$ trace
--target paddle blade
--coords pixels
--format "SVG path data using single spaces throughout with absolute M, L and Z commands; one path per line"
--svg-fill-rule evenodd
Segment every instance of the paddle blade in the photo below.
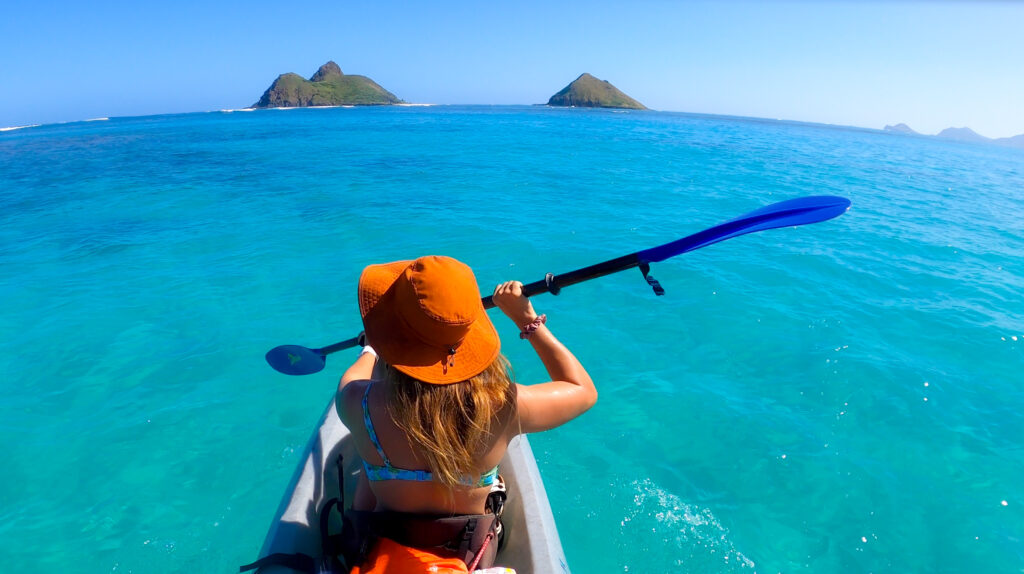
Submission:
M 321 371 L 325 365 L 325 356 L 319 351 L 296 345 L 283 345 L 271 349 L 266 355 L 266 360 L 271 367 L 282 373 L 292 375 L 306 375 Z
M 851 205 L 848 199 L 836 196 L 810 196 L 776 203 L 766 206 L 716 226 L 666 244 L 638 252 L 637 257 L 644 262 L 657 262 L 725 240 L 745 234 L 774 228 L 795 226 L 819 222 L 834 218 L 846 212 Z

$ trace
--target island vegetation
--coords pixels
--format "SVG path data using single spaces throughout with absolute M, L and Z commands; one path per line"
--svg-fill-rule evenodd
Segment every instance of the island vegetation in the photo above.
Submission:
M 316 73 L 308 80 L 294 73 L 287 73 L 279 76 L 252 107 L 257 108 L 329 106 L 350 105 L 356 106 L 369 105 L 390 105 L 404 102 L 369 78 L 361 75 L 345 75 L 334 61 L 329 61 L 318 69 Z
M 599 79 L 588 73 L 584 73 L 549 99 L 548 106 L 616 108 L 643 110 L 647 109 L 644 105 L 622 92 L 610 83 Z

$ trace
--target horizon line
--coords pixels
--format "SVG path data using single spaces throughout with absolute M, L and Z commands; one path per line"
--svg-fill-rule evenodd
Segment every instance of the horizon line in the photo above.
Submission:
M 551 106 L 546 103 L 522 104 L 492 104 L 470 103 L 446 104 L 403 102 L 399 104 L 303 106 L 258 108 L 254 107 L 232 108 L 117 116 L 109 116 L 41 123 L 0 127 L 0 132 L 4 133 L 26 129 L 78 123 L 126 119 L 195 114 L 247 112 L 269 110 L 379 108 L 396 107 L 542 107 L 554 109 L 611 110 L 642 113 L 646 112 L 683 114 L 688 115 L 759 121 L 774 123 L 787 123 L 834 128 L 874 131 L 891 134 L 945 139 L 953 141 L 972 141 L 953 138 L 940 138 L 939 134 L 949 129 L 968 130 L 987 141 L 973 143 L 992 143 L 1024 136 L 1024 133 L 1005 137 L 993 138 L 980 134 L 972 128 L 951 126 L 935 134 L 929 134 L 915 131 L 905 123 L 887 124 L 880 128 L 792 119 L 737 115 L 725 113 L 693 112 L 678 110 L 647 109 L 641 110 L 606 107 L 574 106 Z M 906 126 L 910 132 L 884 129 L 900 125 Z

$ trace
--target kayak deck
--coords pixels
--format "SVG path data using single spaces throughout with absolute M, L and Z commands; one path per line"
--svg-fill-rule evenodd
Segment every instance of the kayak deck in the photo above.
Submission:
M 346 493 L 344 499 L 348 504 L 354 497 L 354 491 L 362 465 L 349 431 L 338 418 L 332 398 L 311 438 L 274 518 L 260 553 L 260 557 L 276 553 L 301 553 L 315 557 L 320 556 L 319 511 L 327 501 L 338 496 L 337 456 L 343 455 Z M 499 467 L 509 493 L 502 516 L 506 543 L 497 556 L 496 564 L 513 568 L 519 574 L 569 573 L 547 496 L 529 442 L 524 434 L 512 440 Z M 296 571 L 280 566 L 266 566 L 258 571 L 263 574 L 284 574 Z M 333 512 L 330 532 L 340 532 L 340 518 Z

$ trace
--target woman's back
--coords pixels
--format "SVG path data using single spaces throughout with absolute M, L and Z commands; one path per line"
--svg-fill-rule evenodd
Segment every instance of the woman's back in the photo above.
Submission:
M 361 380 L 346 386 L 340 395 L 338 403 L 340 417 L 353 434 L 359 455 L 372 469 L 387 468 L 387 463 L 396 470 L 415 472 L 430 473 L 429 465 L 423 451 L 411 442 L 408 436 L 394 421 L 387 403 L 389 392 L 387 380 Z M 370 481 L 364 471 L 357 489 L 355 507 L 359 510 L 393 511 L 420 514 L 482 514 L 491 485 L 466 484 L 452 488 L 434 479 L 422 480 L 393 478 Z M 511 402 L 492 422 L 490 435 L 475 448 L 476 477 L 485 476 L 498 466 L 513 435 L 514 408 Z M 364 420 L 369 416 L 370 429 Z M 383 460 L 380 451 L 388 458 Z

